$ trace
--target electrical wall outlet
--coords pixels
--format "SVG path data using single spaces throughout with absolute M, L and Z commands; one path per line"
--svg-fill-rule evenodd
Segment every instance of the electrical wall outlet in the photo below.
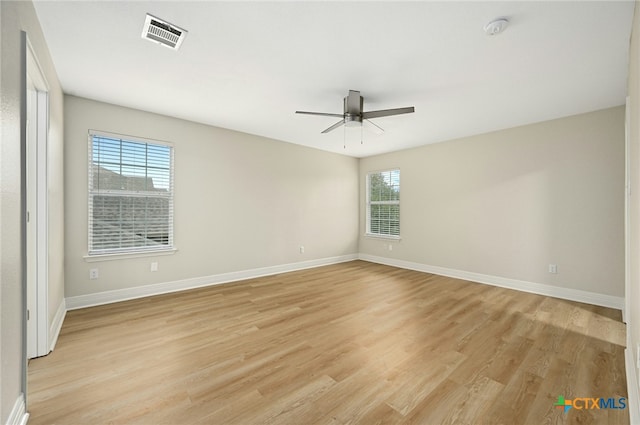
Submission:
M 151 262 L 150 266 L 150 270 L 151 272 L 155 272 L 158 271 L 158 263 L 156 262 Z
M 97 268 L 92 268 L 91 270 L 90 268 L 89 278 L 92 280 L 98 279 L 99 277 L 99 273 Z
M 549 264 L 548 268 L 548 272 L 552 274 L 557 274 L 558 272 L 557 265 L 555 264 Z
M 305 251 L 305 248 L 302 244 L 299 248 L 299 251 L 302 255 Z

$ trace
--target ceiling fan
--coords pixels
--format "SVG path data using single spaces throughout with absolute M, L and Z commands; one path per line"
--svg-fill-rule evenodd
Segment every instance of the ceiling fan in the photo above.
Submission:
M 409 107 L 363 112 L 363 99 L 359 91 L 349 90 L 349 94 L 344 99 L 344 113 L 342 114 L 316 112 L 296 111 L 297 114 L 302 114 L 337 117 L 342 119 L 320 133 L 327 133 L 343 125 L 348 126 L 362 126 L 363 121 L 369 122 L 381 132 L 383 132 L 383 129 L 369 120 L 369 119 L 415 112 L 414 107 Z

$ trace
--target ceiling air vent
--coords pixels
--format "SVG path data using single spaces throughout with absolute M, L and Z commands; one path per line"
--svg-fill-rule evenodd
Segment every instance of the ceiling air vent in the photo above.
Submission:
M 183 41 L 187 33 L 187 31 L 180 28 L 154 16 L 147 14 L 141 37 L 143 38 L 170 48 L 174 50 L 178 49 Z

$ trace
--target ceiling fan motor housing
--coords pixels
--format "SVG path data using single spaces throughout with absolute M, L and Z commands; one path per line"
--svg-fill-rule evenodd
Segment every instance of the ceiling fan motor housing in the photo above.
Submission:
M 364 103 L 363 98 L 358 91 L 350 90 L 348 96 L 344 98 L 344 117 L 345 125 L 350 127 L 353 126 L 358 126 L 362 124 L 363 118 L 362 119 L 363 103 Z

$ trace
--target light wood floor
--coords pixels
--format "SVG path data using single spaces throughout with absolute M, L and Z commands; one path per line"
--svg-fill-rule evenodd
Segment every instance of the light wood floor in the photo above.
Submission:
M 55 352 L 30 362 L 28 399 L 31 425 L 46 424 L 437 424 L 628 424 L 627 409 L 569 410 L 568 414 L 553 406 L 560 394 L 567 399 L 578 397 L 627 397 L 623 357 L 625 332 L 619 311 L 363 262 L 354 262 L 68 312 Z

